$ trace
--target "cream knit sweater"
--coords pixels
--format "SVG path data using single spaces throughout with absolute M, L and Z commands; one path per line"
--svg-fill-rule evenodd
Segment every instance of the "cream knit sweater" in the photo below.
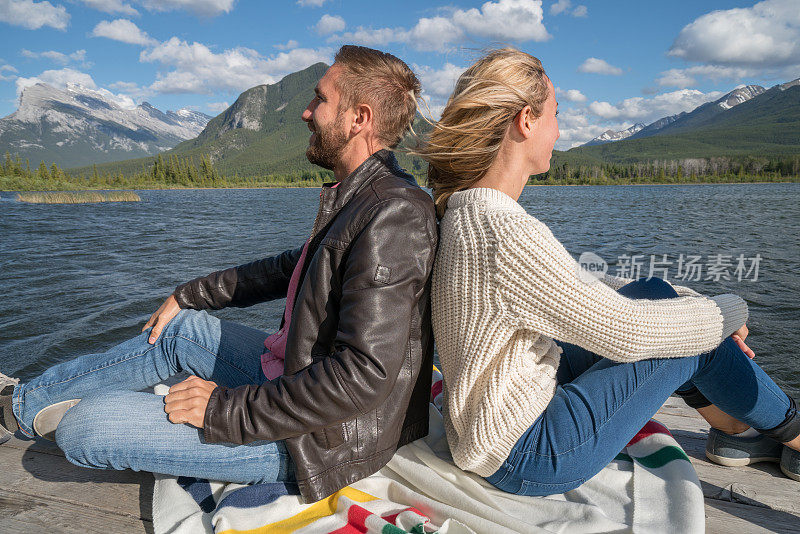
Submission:
M 508 456 L 514 444 L 544 410 L 554 395 L 561 351 L 552 338 L 581 346 L 611 360 L 627 362 L 650 358 L 685 357 L 712 350 L 747 321 L 747 306 L 739 296 L 728 294 L 707 298 L 689 289 L 675 285 L 679 298 L 660 300 L 633 300 L 614 291 L 631 280 L 608 276 L 602 280 L 579 276 L 578 265 L 544 223 L 529 215 L 514 199 L 495 189 L 475 188 L 453 194 L 441 223 L 439 246 L 433 273 L 432 301 L 433 325 L 444 381 L 444 422 L 450 448 L 456 465 L 485 477 L 494 473 Z

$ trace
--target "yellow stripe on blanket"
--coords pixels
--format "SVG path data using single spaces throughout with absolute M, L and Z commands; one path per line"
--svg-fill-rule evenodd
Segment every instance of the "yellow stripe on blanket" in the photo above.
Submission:
M 333 515 L 336 511 L 339 498 L 343 495 L 356 502 L 369 502 L 378 498 L 350 487 L 345 487 L 327 498 L 310 505 L 301 512 L 289 518 L 253 529 L 245 530 L 228 529 L 220 534 L 290 534 L 306 526 L 323 517 Z

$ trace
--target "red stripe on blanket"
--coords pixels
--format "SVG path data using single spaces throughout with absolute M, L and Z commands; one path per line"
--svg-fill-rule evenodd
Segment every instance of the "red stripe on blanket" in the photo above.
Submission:
M 647 437 L 656 434 L 665 434 L 672 436 L 671 432 L 663 425 L 651 419 L 631 440 L 628 444 L 628 447 Z
M 442 393 L 443 389 L 443 381 L 439 380 L 432 385 L 431 392 L 431 400 L 435 399 L 438 395 Z
M 381 516 L 384 520 L 393 525 L 396 525 L 396 520 L 398 516 L 402 513 L 406 512 L 411 511 L 415 513 L 421 517 L 427 517 L 421 512 L 412 506 L 408 508 L 404 509 L 399 512 L 389 515 Z
M 366 525 L 366 519 L 373 513 L 357 505 L 353 504 L 348 508 L 348 524 L 338 529 L 329 532 L 329 534 L 364 534 L 368 532 Z

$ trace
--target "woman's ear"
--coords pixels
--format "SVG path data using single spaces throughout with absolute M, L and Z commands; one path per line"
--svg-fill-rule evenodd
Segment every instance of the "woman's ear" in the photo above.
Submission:
M 523 137 L 527 138 L 531 136 L 533 132 L 534 125 L 537 119 L 533 114 L 530 106 L 526 105 L 516 116 L 514 122 L 516 129 Z

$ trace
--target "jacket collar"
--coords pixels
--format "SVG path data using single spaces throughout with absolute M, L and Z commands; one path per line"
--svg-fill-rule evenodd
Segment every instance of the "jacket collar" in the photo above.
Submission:
M 402 172 L 392 151 L 384 148 L 371 155 L 339 183 L 338 187 L 333 187 L 336 182 L 323 184 L 322 194 L 323 202 L 327 211 L 337 212 L 364 186 L 374 177 L 377 171 L 388 168 L 396 173 Z

